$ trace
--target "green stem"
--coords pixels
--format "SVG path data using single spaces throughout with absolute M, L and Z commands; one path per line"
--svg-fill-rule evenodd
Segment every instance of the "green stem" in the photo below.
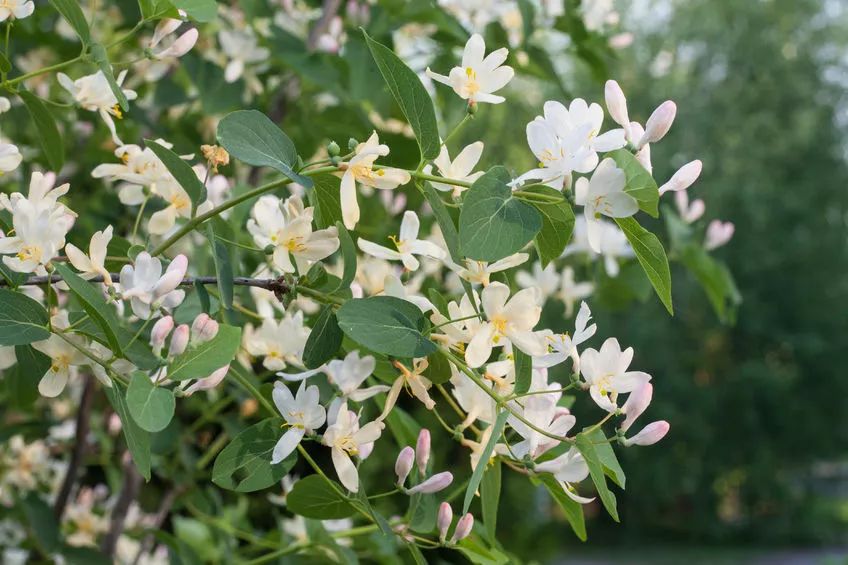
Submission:
M 433 175 L 417 171 L 408 171 L 412 177 L 423 180 L 439 182 L 445 184 L 470 188 L 472 183 L 465 181 L 438 176 Z
M 133 242 L 136 238 L 137 234 L 144 211 L 147 203 L 150 197 L 146 195 L 141 204 L 134 223 L 131 239 Z
M 432 331 L 450 324 L 457 322 L 475 318 L 478 318 L 482 315 L 478 313 L 479 314 L 475 314 L 455 319 L 449 320 L 440 324 L 431 327 L 429 331 L 432 333 Z
M 307 287 L 297 286 L 297 292 L 317 299 L 324 302 L 329 304 L 342 305 L 344 304 L 344 300 Z
M 513 394 L 505 398 L 505 401 L 508 401 L 528 396 L 543 394 L 556 393 L 563 393 L 572 389 L 577 386 L 574 384 L 569 384 L 563 388 L 556 390 L 544 390 L 528 392 L 520 394 Z
M 82 60 L 84 56 L 80 55 L 69 60 L 59 63 L 34 71 L 25 74 L 15 78 L 4 81 L 2 85 L 8 90 L 10 86 L 13 86 L 30 78 L 39 76 L 43 74 L 54 72 L 68 67 Z
M 273 406 L 260 392 L 244 375 L 242 375 L 238 369 L 231 365 L 230 372 L 239 384 L 244 388 L 272 415 L 276 415 L 276 411 Z
M 229 438 L 227 432 L 222 432 L 207 449 L 203 456 L 199 459 L 196 465 L 196 470 L 203 470 L 216 456 L 224 447 Z
M 443 141 L 441 145 L 446 145 L 460 130 L 467 122 L 473 119 L 473 115 L 467 113 L 464 117 L 454 128 Z

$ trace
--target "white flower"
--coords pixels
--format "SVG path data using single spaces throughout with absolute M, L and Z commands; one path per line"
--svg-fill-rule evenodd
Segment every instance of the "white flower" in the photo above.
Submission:
M 284 383 L 277 381 L 272 394 L 275 405 L 290 428 L 286 431 L 274 447 L 271 464 L 276 464 L 280 462 L 293 452 L 301 441 L 306 433 L 311 433 L 325 423 L 326 417 L 325 408 L 319 404 L 319 391 L 317 386 L 313 385 L 308 387 L 302 382 L 295 397 Z
M 178 289 L 186 273 L 188 261 L 184 255 L 179 255 L 171 261 L 163 275 L 161 262 L 157 257 L 152 257 L 146 252 L 140 252 L 136 258 L 134 265 L 125 265 L 120 272 L 121 295 L 123 299 L 130 300 L 132 309 L 135 315 L 143 319 L 147 319 L 158 314 L 159 308 L 173 309 L 182 303 L 185 295 L 183 290 Z
M 21 163 L 23 158 L 17 146 L 9 143 L 0 143 L 0 174 L 8 173 L 16 169 Z
M 489 284 L 491 275 L 514 267 L 524 263 L 529 259 L 528 253 L 517 253 L 489 264 L 485 262 L 466 259 L 464 266 L 458 265 L 446 257 L 444 261 L 447 267 L 461 278 L 473 284 L 480 284 L 484 286 Z
M 158 235 L 164 234 L 171 230 L 175 224 L 178 217 L 188 218 L 191 216 L 192 204 L 191 200 L 187 192 L 175 181 L 161 182 L 157 184 L 157 194 L 167 202 L 166 207 L 153 213 L 148 222 L 148 230 L 151 234 Z
M 702 169 L 702 162 L 699 160 L 694 160 L 684 165 L 674 173 L 672 177 L 666 183 L 659 187 L 659 194 L 661 195 L 669 191 L 673 191 L 677 192 L 686 190 L 689 187 L 697 180 L 701 173 Z
M 112 284 L 111 277 L 105 266 L 105 261 L 107 254 L 107 247 L 112 238 L 113 232 L 113 228 L 110 224 L 105 230 L 95 232 L 90 241 L 89 248 L 89 255 L 87 255 L 78 248 L 72 244 L 65 245 L 65 252 L 70 262 L 81 274 L 82 278 L 89 279 L 99 276 L 103 276 L 103 283 L 108 286 Z
M 588 386 L 592 399 L 603 409 L 609 412 L 615 412 L 617 408 L 617 398 L 619 394 L 628 393 L 637 389 L 650 380 L 651 376 L 646 373 L 638 371 L 627 371 L 633 357 L 633 348 L 621 350 L 618 340 L 614 338 L 608 338 L 604 343 L 599 351 L 591 348 L 586 349 L 580 356 L 580 370 L 585 381 Z
M 623 170 L 619 169 L 611 158 L 606 158 L 597 168 L 589 181 L 584 176 L 577 180 L 575 188 L 576 203 L 584 206 L 584 214 L 587 224 L 588 241 L 592 249 L 596 252 L 601 252 L 601 229 L 600 219 L 601 215 L 614 218 L 621 218 L 634 215 L 638 210 L 638 202 L 629 194 L 624 191 L 626 184 L 626 176 Z
M 439 312 L 434 310 L 431 316 L 431 320 L 441 333 L 433 333 L 430 337 L 443 343 L 450 348 L 462 350 L 460 344 L 468 343 L 481 327 L 482 322 L 478 319 L 476 311 L 467 294 L 464 294 L 458 303 L 452 300 L 448 305 L 448 318 Z M 475 290 L 475 301 L 479 303 L 479 298 Z M 453 322 L 448 320 L 461 320 Z
M 687 191 L 682 190 L 675 193 L 675 204 L 682 220 L 688 224 L 690 224 L 698 220 L 705 213 L 705 202 L 701 199 L 696 199 L 690 203 Z
M 560 287 L 561 280 L 554 263 L 550 263 L 543 269 L 540 261 L 536 261 L 533 265 L 532 273 L 525 271 L 518 271 L 515 276 L 515 280 L 518 285 L 523 288 L 535 287 L 539 289 L 540 296 L 544 302 L 548 297 L 556 295 Z
M 556 334 L 548 337 L 550 347 L 553 351 L 534 359 L 534 367 L 548 368 L 564 362 L 567 358 L 571 357 L 575 363 L 575 371 L 579 370 L 579 358 L 577 350 L 577 346 L 591 338 L 596 332 L 596 324 L 587 325 L 591 318 L 591 311 L 586 303 L 582 301 L 575 323 L 575 331 L 572 337 L 567 334 Z
M 489 424 L 493 423 L 496 416 L 496 403 L 492 397 L 466 375 L 451 365 L 452 373 L 450 381 L 453 386 L 452 392 L 458 403 L 467 415 L 465 419 L 460 425 L 464 430 L 478 419 Z M 490 380 L 485 380 L 485 384 L 491 388 L 495 384 Z
M 165 181 L 171 182 L 173 178 L 168 170 L 158 157 L 148 147 L 142 148 L 137 145 L 130 144 L 118 147 L 114 153 L 121 160 L 120 164 L 109 163 L 98 165 L 92 172 L 93 178 L 107 178 L 111 180 L 122 180 L 135 185 L 150 187 L 152 192 L 156 192 L 156 184 Z M 172 145 L 159 138 L 156 142 L 170 149 Z M 134 204 L 140 202 L 125 202 L 122 197 L 122 204 Z
M 446 145 L 442 145 L 440 152 L 433 163 L 441 176 L 452 179 L 472 183 L 485 173 L 483 171 L 473 172 L 474 167 L 478 164 L 484 148 L 484 143 L 479 141 L 464 147 L 452 162 Z M 432 186 L 439 191 L 452 192 L 454 197 L 458 197 L 466 189 L 465 187 L 431 181 Z M 429 173 L 429 166 L 424 170 Z
M 419 255 L 441 259 L 446 256 L 446 252 L 438 246 L 430 241 L 418 239 L 420 224 L 417 214 L 413 211 L 406 211 L 400 227 L 399 238 L 391 237 L 397 250 L 390 249 L 360 238 L 358 242 L 359 248 L 364 252 L 379 258 L 389 260 L 400 260 L 406 269 L 414 272 L 421 265 L 414 255 Z
M 161 47 L 157 50 L 152 52 L 152 57 L 158 60 L 181 57 L 190 51 L 194 46 L 198 38 L 198 30 L 195 28 L 191 28 L 172 41 L 165 47 Z M 165 38 L 173 35 L 183 22 L 178 19 L 163 19 L 157 26 L 148 47 L 152 50 L 158 46 Z
M 72 95 L 79 106 L 86 110 L 98 112 L 110 130 L 114 142 L 119 146 L 123 144 L 117 135 L 113 116 L 121 119 L 123 115 L 116 97 L 112 90 L 102 70 L 96 73 L 79 78 L 75 82 L 63 73 L 58 73 L 57 78 L 60 84 Z M 134 90 L 122 89 L 127 100 L 133 100 L 138 96 Z M 116 79 L 117 84 L 122 85 L 128 71 L 123 70 Z
M 624 439 L 623 443 L 626 447 L 634 445 L 643 446 L 653 445 L 662 439 L 669 432 L 670 424 L 665 420 L 653 422 L 645 426 L 642 430 L 632 437 Z
M 704 245 L 707 250 L 713 250 L 722 246 L 729 242 L 732 238 L 736 228 L 732 222 L 723 222 L 719 220 L 714 220 L 707 226 L 706 237 Z
M 221 30 L 218 35 L 219 42 L 222 50 L 228 59 L 224 74 L 226 82 L 231 83 L 237 81 L 244 73 L 246 65 L 267 60 L 270 54 L 269 50 L 263 47 L 259 47 L 256 36 L 252 33 L 252 28 L 246 28 L 242 30 Z
M 561 287 L 557 296 L 566 305 L 566 316 L 569 317 L 573 316 L 574 305 L 578 300 L 582 300 L 589 297 L 594 291 L 594 284 L 589 282 L 576 283 L 574 279 L 574 271 L 572 267 L 566 266 L 562 272 Z
M 332 410 L 328 418 L 329 425 L 322 437 L 322 443 L 331 448 L 332 460 L 338 476 L 342 484 L 350 491 L 356 493 L 359 489 L 359 478 L 357 469 L 350 457 L 360 455 L 361 451 L 366 449 L 370 451 L 370 445 L 380 437 L 384 425 L 380 420 L 369 422 L 360 428 L 357 414 L 347 409 L 347 402 L 342 402 L 335 414 Z
M 543 355 L 546 351 L 544 337 L 531 331 L 540 318 L 541 310 L 537 296 L 538 290 L 534 288 L 523 289 L 509 299 L 509 287 L 501 283 L 495 282 L 482 289 L 481 302 L 487 321 L 482 323 L 472 338 L 466 349 L 465 360 L 471 368 L 481 367 L 488 359 L 494 347 L 510 343 L 529 355 Z
M 35 7 L 33 0 L 4 0 L 0 6 L 0 22 L 5 21 L 8 19 L 21 19 L 27 17 L 33 13 Z
M 535 468 L 537 472 L 545 472 L 553 474 L 556 479 L 560 482 L 566 495 L 577 502 L 582 504 L 586 504 L 594 500 L 594 498 L 587 498 L 577 495 L 572 487 L 572 483 L 578 483 L 587 478 L 589 474 L 589 469 L 582 455 L 576 448 L 572 447 L 564 454 L 552 460 L 537 464 Z
M 250 355 L 264 357 L 263 365 L 266 369 L 275 371 L 284 369 L 288 364 L 302 365 L 301 359 L 305 345 L 309 335 L 309 330 L 303 326 L 303 312 L 298 312 L 293 315 L 288 313 L 278 322 L 270 318 L 263 320 L 262 325 L 256 330 L 251 326 L 246 326 L 243 338 L 243 346 Z
M 536 393 L 522 398 L 520 404 L 517 400 L 512 402 L 513 409 L 537 428 L 544 430 L 550 434 L 562 437 L 576 424 L 576 418 L 564 407 L 558 406 L 557 402 L 561 396 L 561 385 L 547 382 L 546 372 L 533 369 L 531 388 L 527 391 Z M 519 459 L 528 454 L 533 460 L 560 443 L 557 440 L 543 434 L 529 426 L 511 413 L 507 420 L 508 424 L 524 439 L 512 446 L 512 451 Z
M 58 396 L 64 389 L 71 375 L 75 373 L 75 367 L 85 364 L 88 360 L 79 350 L 57 335 L 51 335 L 48 339 L 33 343 L 33 347 L 50 358 L 51 364 L 39 382 L 38 389 L 41 395 L 50 398 Z M 69 335 L 72 340 L 77 339 Z
M 427 358 L 413 359 L 413 368 L 411 370 L 397 360 L 393 362 L 394 366 L 399 370 L 401 374 L 394 382 L 387 395 L 387 398 L 381 416 L 377 419 L 381 420 L 385 419 L 393 408 L 399 396 L 401 390 L 405 388 L 415 397 L 423 403 L 428 410 L 432 410 L 436 404 L 429 395 L 428 391 L 432 384 L 430 380 L 423 376 L 429 365 Z
M 329 382 L 338 388 L 343 398 L 361 402 L 379 393 L 388 391 L 390 387 L 386 385 L 377 385 L 365 388 L 360 388 L 367 378 L 373 373 L 376 366 L 376 360 L 373 356 L 367 355 L 360 358 L 358 350 L 353 350 L 347 354 L 343 360 L 334 359 L 319 368 L 299 373 L 276 373 L 290 381 L 296 381 L 305 379 L 317 373 L 322 372 L 326 374 Z
M 466 44 L 464 49 L 461 66 L 453 68 L 447 77 L 433 72 L 428 67 L 425 74 L 434 80 L 450 86 L 461 98 L 473 103 L 483 102 L 490 103 L 502 103 L 505 99 L 501 96 L 492 94 L 504 87 L 515 76 L 512 68 L 508 66 L 502 66 L 508 55 L 508 50 L 504 48 L 499 49 L 485 56 L 485 43 L 481 35 L 474 33 Z
M 619 259 L 634 257 L 633 250 L 626 238 L 625 234 L 614 223 L 601 219 L 600 224 L 601 255 L 603 259 L 606 273 L 611 277 L 616 277 L 620 270 Z M 586 253 L 592 256 L 598 255 L 589 244 L 587 222 L 585 217 L 577 216 L 575 224 L 573 240 L 565 249 L 564 256 L 576 253 Z
M 340 245 L 337 229 L 333 227 L 312 232 L 313 207 L 304 208 L 300 197 L 292 196 L 284 202 L 273 196 L 262 196 L 254 206 L 246 226 L 257 246 L 264 248 L 270 245 L 274 247 L 273 258 L 274 265 L 286 273 L 293 273 L 296 269 L 303 274 L 315 262 L 324 259 L 336 251 Z

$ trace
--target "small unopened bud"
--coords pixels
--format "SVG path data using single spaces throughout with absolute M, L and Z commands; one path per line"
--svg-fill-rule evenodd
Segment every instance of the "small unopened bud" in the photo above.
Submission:
M 735 231 L 735 227 L 733 223 L 729 222 L 723 222 L 719 220 L 713 220 L 707 227 L 705 244 L 706 250 L 712 250 L 722 246 L 729 242 Z
M 194 46 L 198 39 L 199 33 L 196 28 L 192 28 L 184 33 L 179 37 L 168 47 L 152 54 L 155 59 L 164 59 L 173 57 L 177 58 L 181 57 L 190 51 Z
M 269 244 L 268 245 L 267 244 L 263 250 L 263 252 L 267 255 L 273 255 L 276 249 L 275 245 Z
M 632 392 L 622 407 L 622 412 L 626 416 L 621 426 L 621 431 L 627 431 L 637 418 L 646 410 L 650 403 L 652 398 L 653 387 L 650 382 L 647 382 Z
M 223 148 L 217 145 L 201 145 L 201 151 L 205 159 L 209 164 L 213 172 L 218 173 L 218 166 L 225 166 L 229 164 L 230 158 L 229 153 Z
M 453 517 L 452 508 L 448 502 L 442 502 L 438 509 L 437 520 L 437 525 L 439 533 L 439 539 L 442 544 L 446 541 L 447 534 L 452 522 Z
M 646 446 L 654 444 L 660 441 L 668 432 L 670 428 L 670 424 L 666 421 L 657 421 L 647 425 L 633 437 L 624 440 L 623 444 L 626 446 L 638 445 L 639 446 Z
M 196 317 L 191 326 L 191 334 L 193 339 L 199 342 L 203 342 L 211 340 L 218 333 L 219 327 L 218 322 L 211 318 L 206 313 L 202 313 Z
M 421 477 L 425 477 L 427 464 L 430 456 L 431 440 L 430 431 L 426 428 L 422 428 L 418 436 L 415 453 L 417 465 Z
M 167 18 L 160 21 L 157 25 L 154 31 L 154 34 L 149 44 L 150 49 L 154 47 L 165 37 L 175 32 L 183 22 L 181 21 L 183 20 Z
M 451 540 L 451 543 L 456 543 L 469 535 L 473 527 L 474 521 L 473 515 L 470 513 L 466 513 L 458 522 Z
M 351 137 L 348 141 L 348 150 L 350 151 L 354 151 L 359 144 L 359 143 L 356 139 Z
M 174 356 L 182 354 L 186 349 L 189 341 L 190 333 L 190 327 L 186 324 L 180 324 L 174 331 L 171 337 L 169 348 L 169 355 Z
M 414 450 L 411 447 L 407 446 L 400 451 L 395 464 L 395 471 L 397 478 L 397 486 L 403 486 L 412 468 L 415 456 Z
M 478 106 L 476 102 L 477 101 L 469 100 L 466 110 L 468 114 L 473 116 L 477 113 L 478 107 Z
M 661 195 L 666 192 L 671 191 L 681 191 L 686 189 L 694 183 L 700 176 L 702 169 L 702 162 L 699 160 L 694 160 L 684 165 L 674 173 L 672 177 L 666 183 L 659 187 L 659 194 Z
M 624 128 L 626 132 L 629 132 L 630 126 L 630 120 L 628 114 L 626 98 L 619 84 L 614 80 L 608 80 L 605 85 L 605 99 L 607 108 L 612 119 Z
M 331 141 L 327 146 L 327 151 L 329 156 L 334 157 L 340 155 L 340 147 L 335 141 Z
M 151 331 L 150 340 L 151 346 L 156 353 L 159 354 L 164 346 L 165 341 L 167 337 L 174 328 L 174 319 L 170 316 L 166 316 L 159 319 L 154 325 Z
M 647 121 L 644 134 L 640 140 L 637 147 L 641 148 L 647 143 L 654 143 L 662 139 L 670 129 L 676 115 L 676 104 L 669 100 L 662 103 L 652 114 Z
M 229 371 L 229 364 L 216 370 L 207 377 L 200 379 L 195 382 L 185 390 L 185 396 L 189 396 L 198 391 L 203 390 L 209 390 L 215 388 L 222 381 Z
M 412 488 L 407 491 L 410 494 L 415 494 L 419 493 L 426 494 L 430 494 L 438 492 L 448 487 L 453 482 L 453 476 L 451 472 L 445 471 L 432 476 L 428 479 Z

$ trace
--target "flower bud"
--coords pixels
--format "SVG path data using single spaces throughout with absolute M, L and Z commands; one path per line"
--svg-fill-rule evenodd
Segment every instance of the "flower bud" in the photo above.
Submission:
M 359 144 L 359 143 L 356 139 L 351 137 L 348 141 L 348 150 L 350 151 L 354 151 Z
M 164 346 L 165 341 L 168 335 L 174 329 L 174 319 L 170 316 L 166 316 L 159 319 L 154 325 L 151 331 L 150 340 L 150 345 L 158 355 Z
M 185 32 L 179 37 L 168 47 L 153 54 L 154 59 L 163 59 L 172 57 L 179 58 L 186 54 L 193 48 L 197 41 L 199 33 L 195 27 Z
M 634 436 L 623 441 L 624 445 L 629 446 L 633 445 L 646 446 L 654 444 L 661 440 L 668 432 L 670 428 L 670 424 L 666 421 L 656 421 L 646 426 Z
M 628 132 L 630 127 L 630 121 L 628 116 L 627 103 L 626 98 L 619 84 L 614 80 L 608 80 L 605 85 L 605 100 L 608 111 L 613 121 L 620 125 Z
M 395 471 L 397 478 L 397 482 L 398 486 L 403 486 L 412 468 L 415 456 L 414 450 L 410 447 L 406 446 L 399 452 L 395 465 Z
M 182 354 L 187 347 L 189 341 L 190 331 L 188 324 L 180 324 L 174 331 L 171 337 L 169 348 L 169 356 L 174 356 Z
M 653 389 L 651 382 L 647 382 L 632 392 L 622 407 L 622 411 L 626 417 L 620 427 L 622 431 L 627 431 L 634 422 L 647 408 L 651 402 Z
M 327 146 L 327 151 L 329 156 L 334 157 L 340 155 L 340 147 L 335 141 L 331 141 Z
M 686 189 L 694 183 L 700 176 L 702 169 L 702 162 L 699 160 L 694 160 L 684 165 L 674 173 L 672 177 L 664 184 L 659 189 L 659 194 L 661 195 L 666 192 L 671 191 L 681 191 Z
M 426 469 L 430 454 L 431 438 L 429 430 L 425 428 L 422 428 L 418 436 L 415 453 L 418 469 L 421 477 L 426 476 Z
M 469 535 L 473 527 L 474 521 L 473 515 L 470 513 L 466 513 L 458 522 L 451 540 L 451 543 L 456 543 Z
M 637 147 L 641 148 L 647 143 L 653 143 L 662 139 L 670 129 L 676 115 L 676 104 L 669 100 L 662 103 L 652 114 L 647 121 L 644 134 L 640 140 Z
M 451 472 L 446 471 L 434 475 L 420 484 L 413 487 L 407 491 L 410 494 L 415 494 L 419 493 L 426 494 L 430 494 L 438 492 L 448 487 L 453 482 L 453 476 Z
M 729 222 L 723 222 L 719 220 L 713 220 L 708 226 L 706 234 L 705 246 L 707 250 L 712 250 L 722 246 L 729 242 L 735 231 L 735 227 L 733 223 Z
M 263 249 L 263 252 L 267 255 L 273 255 L 276 249 L 275 245 L 269 244 Z
M 452 508 L 448 502 L 442 502 L 438 509 L 437 520 L 437 525 L 439 533 L 439 539 L 441 543 L 444 543 L 447 536 L 447 533 L 451 525 L 453 517 Z
M 219 328 L 218 322 L 211 318 L 206 313 L 202 313 L 196 317 L 191 326 L 191 334 L 193 339 L 199 342 L 209 341 L 217 335 Z
M 195 382 L 185 390 L 185 396 L 189 396 L 198 391 L 203 390 L 209 390 L 215 388 L 222 381 L 229 371 L 229 363 L 227 365 L 215 371 L 205 378 L 200 379 Z
M 150 42 L 149 47 L 152 48 L 156 46 L 165 37 L 175 32 L 183 22 L 178 19 L 168 18 L 161 20 L 154 30 L 154 34 Z
M 473 100 L 469 100 L 467 106 L 466 110 L 468 114 L 473 116 L 477 113 L 478 107 L 477 103 Z

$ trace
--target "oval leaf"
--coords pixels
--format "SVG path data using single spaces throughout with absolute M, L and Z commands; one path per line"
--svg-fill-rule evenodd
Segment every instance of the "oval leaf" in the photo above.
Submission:
M 620 149 L 608 154 L 626 174 L 626 184 L 625 191 L 638 201 L 640 209 L 654 217 L 658 217 L 659 194 L 657 185 L 651 174 L 646 170 L 631 152 L 625 149 Z
M 120 326 L 113 307 L 108 304 L 100 291 L 72 271 L 67 265 L 56 263 L 55 268 L 73 293 L 80 301 L 85 311 L 97 324 L 103 331 L 110 346 L 116 354 L 123 356 L 123 348 L 118 336 Z
M 614 219 L 633 248 L 638 260 L 660 299 L 672 316 L 673 310 L 671 292 L 671 278 L 667 256 L 661 243 L 656 236 L 639 225 L 637 221 L 631 217 Z
M 21 88 L 18 93 L 32 119 L 41 145 L 50 168 L 54 171 L 60 171 L 64 163 L 64 149 L 63 140 L 52 114 L 48 110 L 42 100 L 35 95 Z
M 149 376 L 142 372 L 135 372 L 129 385 L 126 398 L 129 411 L 131 415 L 141 428 L 149 432 L 157 432 L 163 430 L 170 422 L 173 417 L 175 409 L 175 397 L 171 390 L 154 385 Z
M 89 26 L 77 0 L 50 0 L 50 2 L 69 24 L 80 38 L 83 44 L 87 44 L 91 42 L 91 35 Z
M 281 429 L 282 419 L 270 418 L 247 428 L 238 434 L 233 439 L 216 458 L 212 473 L 212 481 L 220 487 L 239 492 L 251 492 L 267 488 L 279 483 L 294 465 L 297 460 L 296 451 L 275 466 L 271 464 L 272 452 L 282 433 Z
M 332 306 L 326 306 L 319 316 L 306 342 L 303 355 L 303 362 L 308 369 L 315 369 L 334 357 L 342 343 L 343 335 L 334 312 Z
M 175 381 L 206 377 L 216 370 L 230 363 L 233 359 L 240 346 L 241 336 L 241 328 L 225 325 L 221 325 L 215 337 L 210 340 L 190 347 L 183 353 L 175 358 L 169 366 L 168 378 Z
M 21 293 L 0 288 L 0 331 L 0 345 L 7 346 L 24 345 L 50 338 L 50 332 L 47 328 L 48 314 L 44 307 L 36 301 Z
M 355 511 L 354 507 L 344 498 L 340 497 L 341 487 L 335 483 L 318 475 L 311 475 L 296 482 L 286 499 L 286 506 L 291 512 L 309 518 L 324 520 L 329 519 L 341 519 L 351 516 Z
M 347 336 L 363 346 L 375 352 L 405 358 L 424 357 L 436 351 L 436 345 L 423 335 L 427 323 L 421 310 L 413 304 L 405 300 L 388 296 L 377 296 L 369 298 L 349 300 L 337 311 L 338 324 Z
M 541 229 L 535 238 L 536 246 L 543 269 L 551 262 L 560 257 L 571 238 L 575 222 L 575 217 L 570 204 L 562 197 L 562 193 L 550 187 L 544 186 L 528 187 L 525 192 L 541 194 L 553 197 L 559 197 L 561 201 L 554 204 L 539 203 L 533 202 L 533 206 L 540 212 L 542 224 Z

